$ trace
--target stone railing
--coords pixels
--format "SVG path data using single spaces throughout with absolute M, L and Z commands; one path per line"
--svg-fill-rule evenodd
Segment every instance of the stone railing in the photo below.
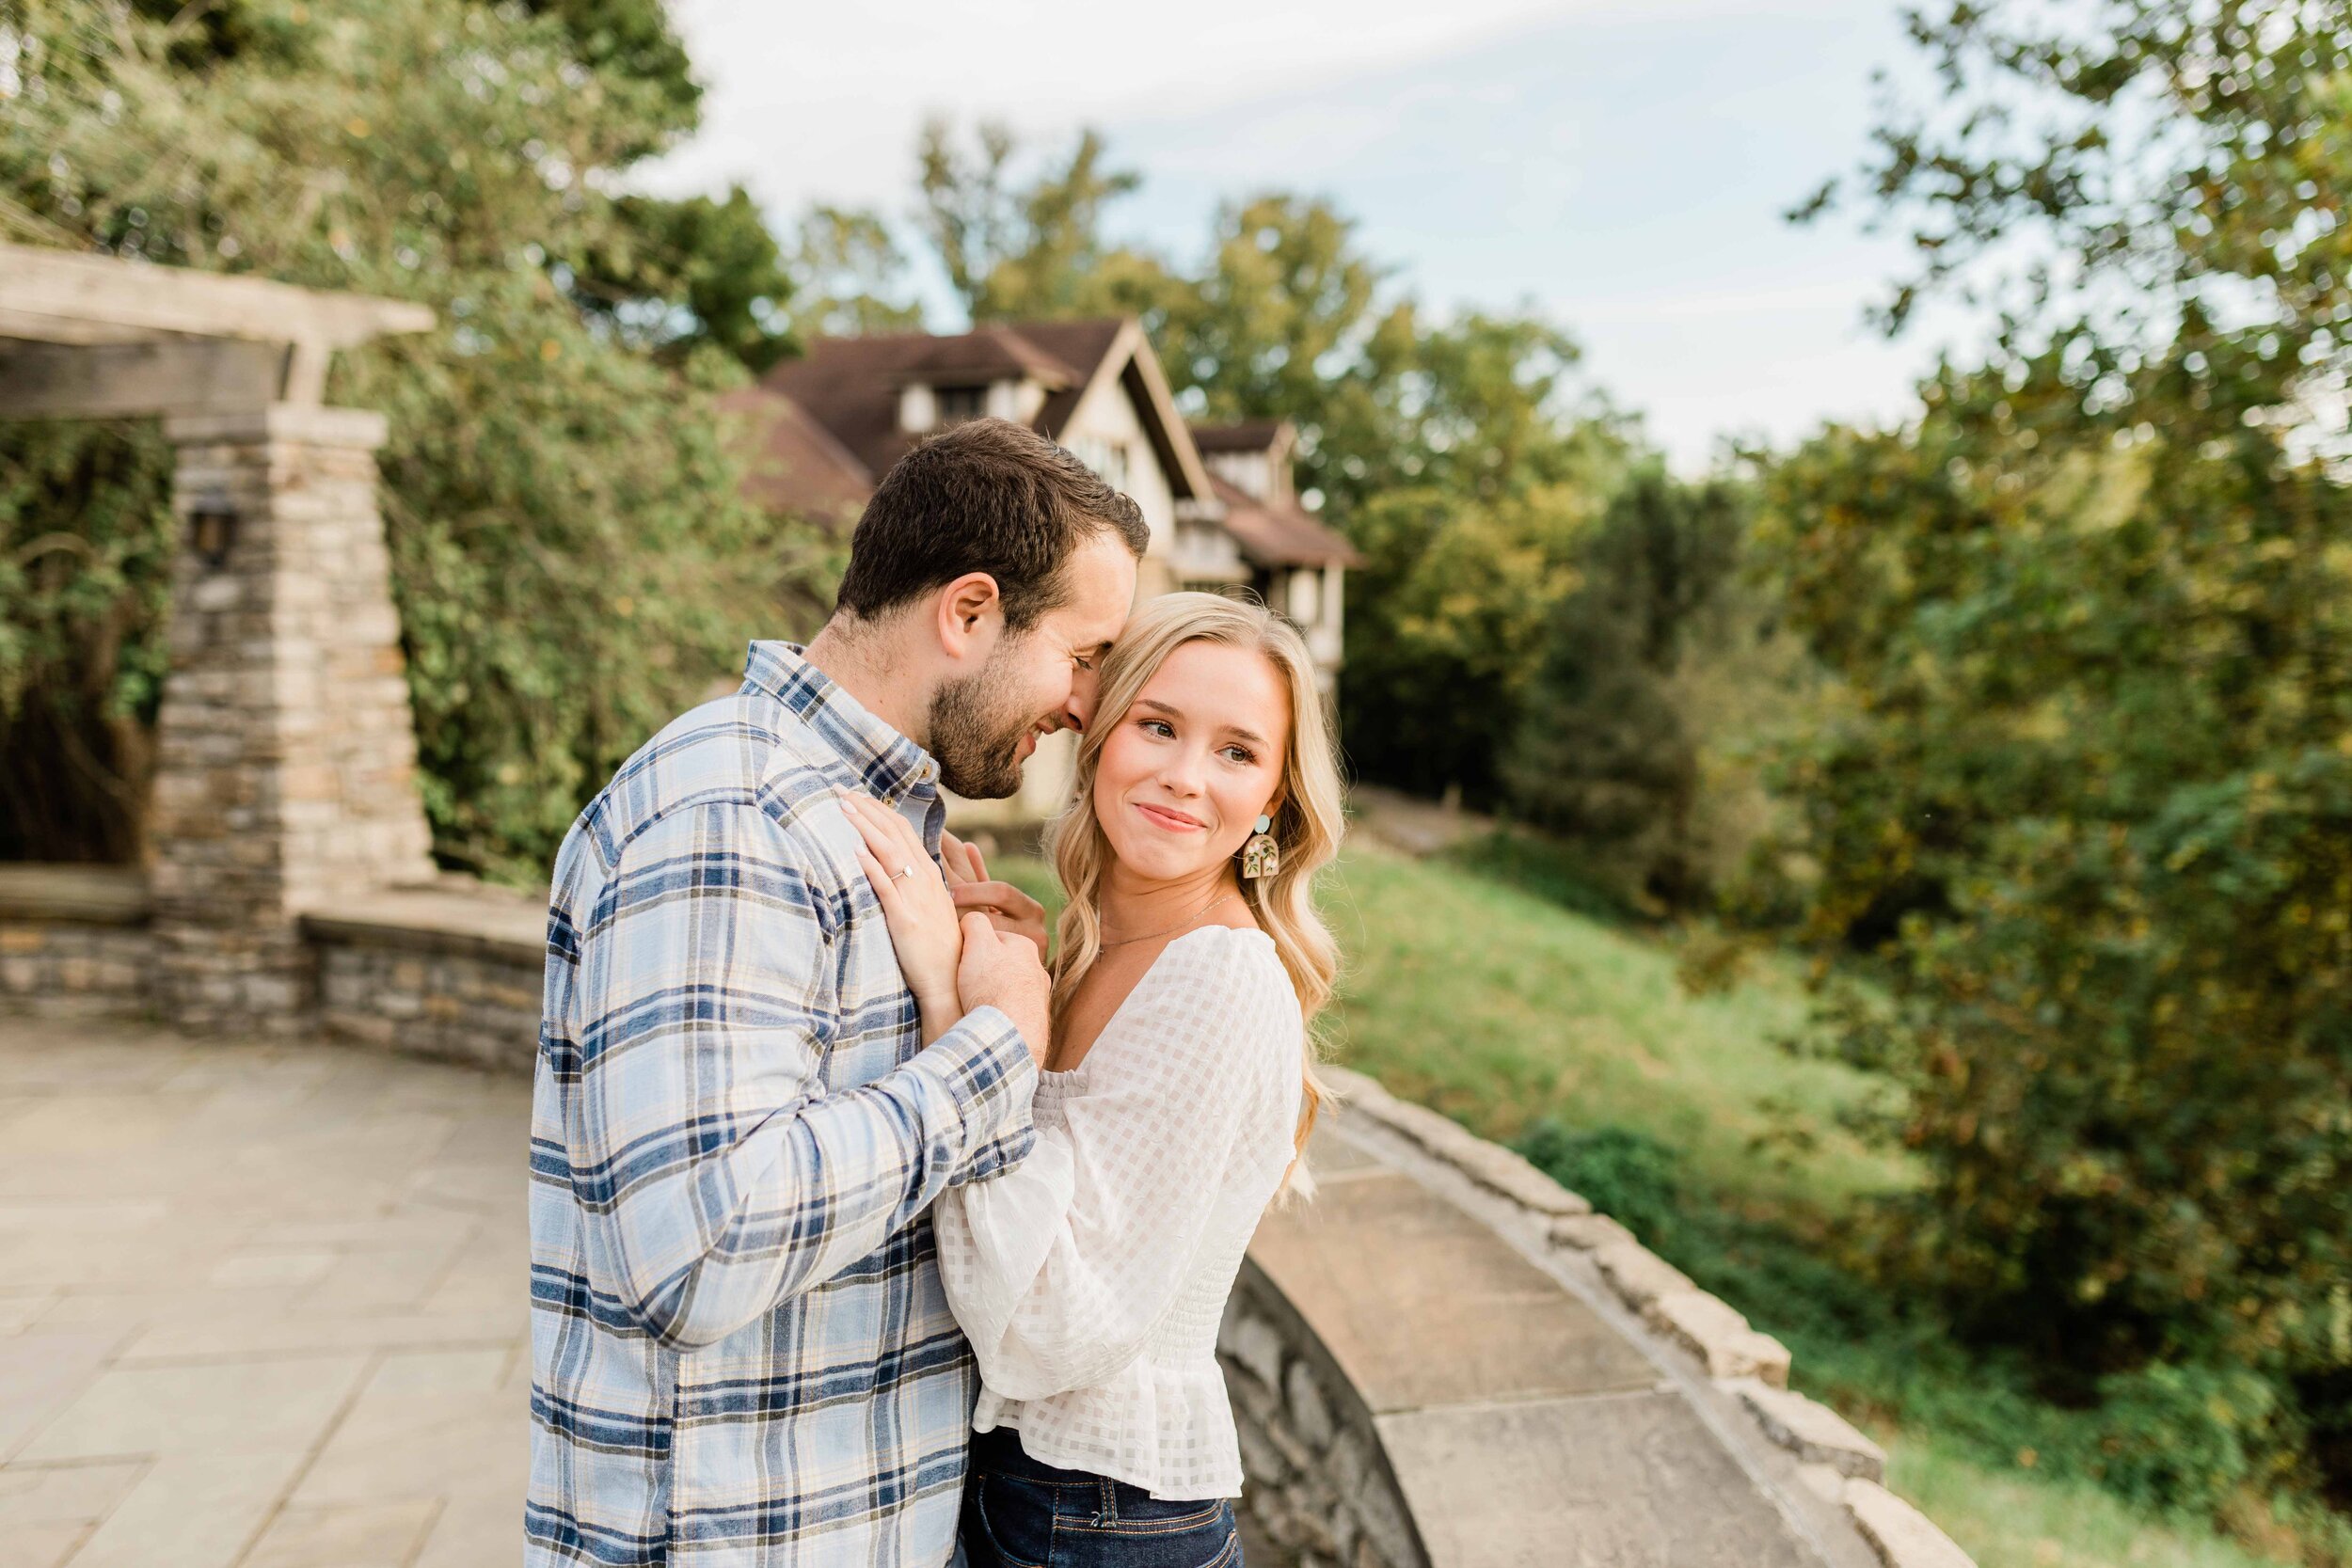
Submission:
M 1259 1227 L 1218 1338 L 1241 1436 L 1252 1525 L 1298 1568 L 1486 1568 L 1486 1564 L 1645 1564 L 1676 1568 L 1968 1568 L 1969 1560 L 1926 1518 L 1883 1487 L 1881 1450 L 1832 1410 L 1788 1389 L 1788 1351 L 1522 1159 L 1355 1074 L 1330 1069 L 1344 1102 L 1317 1133 L 1310 1154 L 1319 1189 L 1311 1200 L 1275 1209 Z M 302 913 L 301 1024 L 371 1047 L 528 1074 L 534 1058 L 544 947 L 540 901 L 456 877 Z M 0 867 L 0 997 L 42 1012 L 155 1011 L 159 948 L 142 877 L 103 867 Z
M 1481 1568 L 1486 1564 L 1656 1564 L 1662 1568 L 1770 1568 L 1781 1564 L 1970 1568 L 1970 1560 L 1928 1519 L 1883 1487 L 1882 1450 L 1831 1409 L 1788 1389 L 1788 1351 L 1521 1158 L 1356 1074 L 1332 1070 L 1345 1103 L 1310 1148 L 1321 1189 L 1311 1203 L 1274 1211 L 1261 1227 L 1219 1337 L 1250 1482 L 1244 1498 L 1259 1528 L 1300 1568 Z

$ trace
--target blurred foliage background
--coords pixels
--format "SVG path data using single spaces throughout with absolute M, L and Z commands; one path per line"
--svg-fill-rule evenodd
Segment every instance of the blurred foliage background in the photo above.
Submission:
M 1728 452 L 1711 476 L 1676 476 L 1580 369 L 1574 338 L 1535 314 L 1428 309 L 1327 201 L 1281 190 L 1237 193 L 1183 256 L 1114 242 L 1104 217 L 1139 182 L 1095 135 L 1034 147 L 999 126 L 930 125 L 914 152 L 914 216 L 818 207 L 779 238 L 743 193 L 671 202 L 627 194 L 627 170 L 692 130 L 698 89 L 658 1 L 0 0 L 17 85 L 0 110 L 0 228 L 9 238 L 429 301 L 442 329 L 350 356 L 332 396 L 392 415 L 386 498 L 437 850 L 449 863 L 527 883 L 612 764 L 735 663 L 746 636 L 806 633 L 828 599 L 835 543 L 748 505 L 711 396 L 819 334 L 927 326 L 918 256 L 975 321 L 1128 312 L 1142 317 L 1189 412 L 1298 424 L 1300 490 L 1356 543 L 1342 720 L 1356 774 L 1540 830 L 1491 852 L 1645 929 L 1679 931 L 1686 976 L 1704 988 L 1768 947 L 1809 961 L 1820 1014 L 1798 1046 L 1872 1075 L 1849 1117 L 1921 1173 L 1784 1256 L 1677 1188 L 1673 1157 L 1605 1127 L 1536 1130 L 1531 1153 L 1714 1260 L 1754 1253 L 1747 1274 L 1677 1258 L 1769 1324 L 1775 1310 L 1887 1354 L 1888 1383 L 1957 1354 L 2046 1464 L 2138 1503 L 2276 1532 L 2314 1562 L 2352 1556 L 2352 8 L 2225 0 L 1950 3 L 1910 18 L 1937 96 L 1889 108 L 1864 161 L 1795 215 L 1854 214 L 1911 242 L 1881 322 L 1899 333 L 1929 300 L 1958 299 L 1995 326 L 1979 354 L 1940 366 L 1899 426 L 1824 429 L 1789 450 Z M 151 429 L 0 426 L 0 857 L 125 860 L 136 854 L 164 608 L 166 451 Z M 1899 1324 L 1855 1304 L 1908 1302 Z
M 437 850 L 448 863 L 532 882 L 582 800 L 626 753 L 700 693 L 755 632 L 808 628 L 827 589 L 826 543 L 747 504 L 710 397 L 789 344 L 774 304 L 788 289 L 775 244 L 743 194 L 671 203 L 615 194 L 615 177 L 693 125 L 698 90 L 656 0 L 563 0 L 536 8 L 454 0 L 248 1 L 191 8 L 158 0 L 8 0 L 0 16 L 19 35 L 18 87 L 0 117 L 0 227 L 9 238 L 426 301 L 440 314 L 440 330 L 341 357 L 329 400 L 389 413 L 384 500 Z M 119 860 L 136 852 L 162 657 L 168 453 L 151 425 L 0 426 L 0 854 Z

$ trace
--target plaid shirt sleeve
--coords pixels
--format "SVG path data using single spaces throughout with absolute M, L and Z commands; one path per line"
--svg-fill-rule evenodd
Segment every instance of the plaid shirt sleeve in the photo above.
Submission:
M 998 1010 L 982 1007 L 895 1070 L 849 1092 L 824 1093 L 818 1053 L 842 1022 L 830 1006 L 834 942 L 783 830 L 753 802 L 716 802 L 678 810 L 651 824 L 624 848 L 597 896 L 582 947 L 579 999 L 580 1086 L 568 1132 L 575 1191 L 592 1224 L 607 1227 L 626 1310 L 660 1341 L 678 1350 L 711 1344 L 871 1253 L 971 1165 L 996 1165 L 1025 1150 L 1037 1070 L 1017 1028 Z

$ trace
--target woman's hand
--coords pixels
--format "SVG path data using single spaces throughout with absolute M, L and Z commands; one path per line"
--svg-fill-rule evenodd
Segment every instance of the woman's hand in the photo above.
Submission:
M 943 832 L 941 849 L 949 891 L 959 911 L 978 911 L 987 915 L 999 933 L 1023 936 L 1035 944 L 1041 963 L 1044 961 L 1049 948 L 1045 910 L 1039 901 L 1009 882 L 990 879 L 984 859 L 976 846 Z
M 842 792 L 843 812 L 862 836 L 857 855 L 882 907 L 902 970 L 923 1013 L 926 1044 L 962 1015 L 956 978 L 962 947 L 960 913 L 937 865 L 931 860 L 915 830 L 905 818 L 866 797 Z

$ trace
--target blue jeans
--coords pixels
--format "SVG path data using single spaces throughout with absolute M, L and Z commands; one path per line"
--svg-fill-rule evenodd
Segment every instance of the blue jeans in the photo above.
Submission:
M 961 1545 L 971 1568 L 1242 1568 L 1242 1548 L 1230 1499 L 1162 1501 L 1134 1484 L 1038 1463 L 1021 1449 L 1015 1430 L 1000 1428 L 974 1437 L 962 1507 Z

